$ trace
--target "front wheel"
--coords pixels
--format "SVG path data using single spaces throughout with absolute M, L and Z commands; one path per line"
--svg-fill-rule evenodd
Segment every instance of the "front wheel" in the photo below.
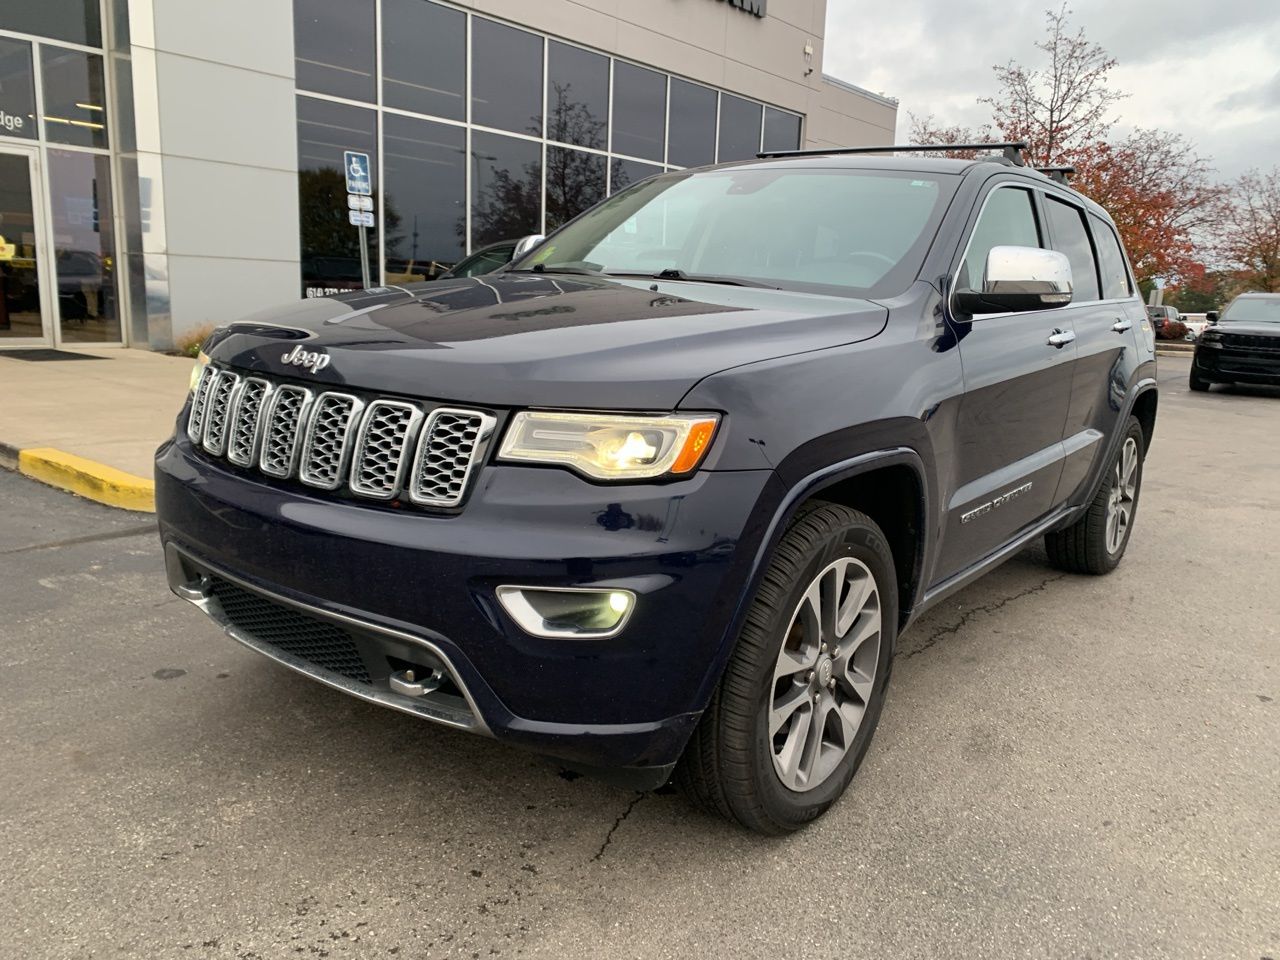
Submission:
M 837 504 L 823 504 L 803 515 L 782 537 L 748 611 L 738 642 L 719 686 L 687 748 L 676 775 L 677 783 L 696 803 L 762 834 L 793 832 L 824 813 L 845 790 L 867 751 L 882 707 L 897 626 L 897 586 L 892 555 L 880 529 L 868 516 Z
M 1069 572 L 1098 575 L 1108 573 L 1116 567 L 1122 558 L 1131 534 L 1140 492 L 1145 451 L 1145 436 L 1138 420 L 1130 416 L 1120 447 L 1087 511 L 1078 521 L 1069 527 L 1045 535 L 1045 545 L 1050 561 L 1056 566 Z
M 1201 377 L 1198 373 L 1193 359 L 1193 362 L 1189 376 L 1189 387 L 1191 391 L 1198 392 L 1208 391 L 1210 386 L 1210 382 Z

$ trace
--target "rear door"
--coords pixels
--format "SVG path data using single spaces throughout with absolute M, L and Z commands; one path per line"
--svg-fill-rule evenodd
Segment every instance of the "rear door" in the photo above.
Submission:
M 964 374 L 964 394 L 957 417 L 955 471 L 934 581 L 941 581 L 992 554 L 1052 509 L 1062 469 L 1062 436 L 1071 394 L 1075 347 L 1071 340 L 1071 317 L 1060 309 L 970 317 L 954 313 Z M 1005 181 L 992 188 L 983 202 L 955 274 L 955 288 L 980 288 L 988 251 L 996 245 L 1047 247 L 1047 238 L 1035 189 Z
M 1146 309 L 1135 295 L 1117 238 L 1110 226 L 1065 197 L 1047 193 L 1043 201 L 1052 245 L 1071 260 L 1074 287 L 1072 303 L 1065 308 L 1076 334 L 1076 359 L 1072 382 L 1072 391 L 1063 438 L 1064 466 L 1057 501 L 1079 502 L 1099 458 L 1105 456 L 1109 438 L 1115 434 L 1124 405 L 1128 384 L 1137 365 L 1137 333 Z

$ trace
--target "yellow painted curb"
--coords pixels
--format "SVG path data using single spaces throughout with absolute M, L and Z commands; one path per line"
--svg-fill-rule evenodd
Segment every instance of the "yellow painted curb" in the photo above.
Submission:
M 18 451 L 18 470 L 26 476 L 104 504 L 134 511 L 155 513 L 153 480 L 136 476 L 106 465 L 51 448 L 32 448 Z

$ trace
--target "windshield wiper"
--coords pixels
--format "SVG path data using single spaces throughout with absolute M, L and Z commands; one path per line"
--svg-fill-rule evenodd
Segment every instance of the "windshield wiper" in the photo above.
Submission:
M 780 289 L 773 285 L 750 279 L 721 275 L 697 274 L 690 274 L 679 268 L 670 267 L 662 270 L 655 274 L 631 273 L 613 273 L 612 276 L 629 277 L 647 277 L 651 279 L 706 283 L 773 289 Z
M 587 267 L 571 265 L 556 265 L 548 266 L 543 263 L 538 263 L 528 270 L 522 269 L 511 269 L 506 272 L 519 273 L 544 273 L 601 276 L 602 272 L 598 269 L 592 269 Z

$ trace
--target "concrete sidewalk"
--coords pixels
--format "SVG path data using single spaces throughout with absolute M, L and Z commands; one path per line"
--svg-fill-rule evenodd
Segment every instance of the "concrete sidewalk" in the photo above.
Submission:
M 174 421 L 184 401 L 193 364 L 192 360 L 133 349 L 103 349 L 95 350 L 59 350 L 93 359 L 21 360 L 0 351 L 0 464 L 97 501 L 131 509 L 152 510 L 152 458 L 156 447 L 172 432 Z

